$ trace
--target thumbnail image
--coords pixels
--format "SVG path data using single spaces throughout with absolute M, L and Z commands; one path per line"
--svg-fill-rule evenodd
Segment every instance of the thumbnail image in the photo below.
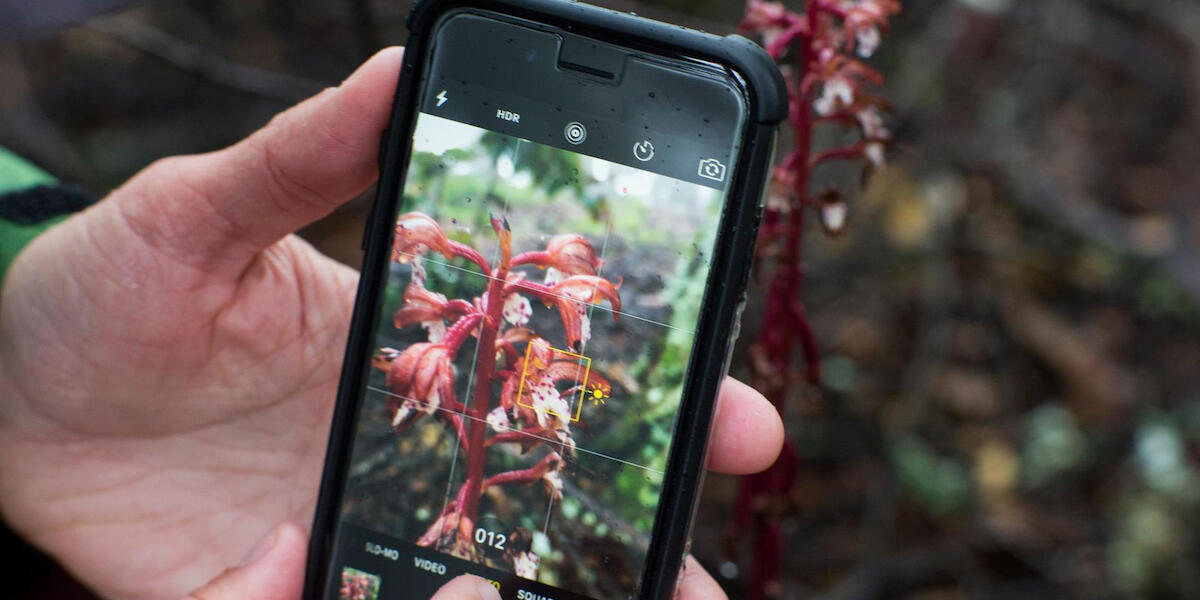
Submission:
M 377 600 L 381 581 L 380 577 L 353 568 L 347 567 L 342 570 L 342 580 L 339 595 L 339 600 Z

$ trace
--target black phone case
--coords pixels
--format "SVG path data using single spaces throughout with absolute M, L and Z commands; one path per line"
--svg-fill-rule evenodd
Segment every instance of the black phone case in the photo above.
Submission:
M 776 129 L 789 113 L 787 89 L 779 69 L 760 46 L 740 36 L 722 37 L 567 0 L 419 0 L 408 18 L 410 33 L 388 130 L 382 135 L 379 159 L 380 177 L 375 204 L 364 234 L 364 262 L 333 419 L 309 549 L 303 599 L 319 600 L 325 587 L 347 462 L 358 415 L 358 394 L 369 371 L 370 340 L 378 317 L 378 300 L 386 281 L 379 266 L 389 258 L 392 224 L 411 149 L 411 137 L 420 102 L 420 83 L 434 29 L 440 17 L 458 8 L 489 11 L 558 27 L 573 33 L 662 56 L 699 59 L 727 67 L 740 81 L 749 102 L 740 158 L 733 173 L 714 252 L 662 491 L 638 599 L 670 599 L 690 543 L 691 529 L 705 470 L 709 437 L 719 387 L 728 369 L 732 345 L 737 334 L 774 148 Z

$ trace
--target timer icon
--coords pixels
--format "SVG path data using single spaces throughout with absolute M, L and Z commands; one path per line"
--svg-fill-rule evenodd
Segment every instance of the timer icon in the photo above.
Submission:
M 654 157 L 655 151 L 654 147 L 650 140 L 645 140 L 636 144 L 633 149 L 635 158 L 643 162 L 649 161 Z

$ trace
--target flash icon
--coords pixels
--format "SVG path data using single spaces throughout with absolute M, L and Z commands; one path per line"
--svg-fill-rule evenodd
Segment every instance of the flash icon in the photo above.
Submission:
M 443 90 L 436 96 L 437 102 L 437 107 L 439 108 L 443 106 L 448 100 L 447 90 Z

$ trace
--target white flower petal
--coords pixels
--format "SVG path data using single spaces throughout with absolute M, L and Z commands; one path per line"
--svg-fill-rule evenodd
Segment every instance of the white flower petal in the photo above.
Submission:
M 441 319 L 434 321 L 421 322 L 421 326 L 427 330 L 428 334 L 428 341 L 434 343 L 441 342 L 445 337 L 447 330 L 445 323 Z
M 890 133 L 885 126 L 883 117 L 878 108 L 871 106 L 859 111 L 856 115 L 863 132 L 864 137 L 876 140 L 890 138 Z
M 773 194 L 768 194 L 766 201 L 766 208 L 769 210 L 784 213 L 789 212 L 791 208 L 790 197 L 783 194 Z
M 502 407 L 498 406 L 488 414 L 486 421 L 493 430 L 500 431 L 506 431 L 511 429 L 511 424 L 506 410 Z
M 854 91 L 850 82 L 843 78 L 839 77 L 830 81 L 827 85 L 832 88 L 832 93 L 836 99 L 840 101 L 843 106 L 853 104 L 854 96 Z
M 531 552 L 527 551 L 516 554 L 513 560 L 513 569 L 515 574 L 519 577 L 533 580 L 537 579 L 540 562 L 539 556 Z
M 548 493 L 556 500 L 561 499 L 564 485 L 561 475 L 558 471 L 548 471 L 543 477 Z
M 576 304 L 576 310 L 581 323 L 580 334 L 580 346 L 584 345 L 590 340 L 591 334 L 591 328 L 590 319 L 586 307 L 582 304 Z
M 857 30 L 856 35 L 859 56 L 863 58 L 868 58 L 872 56 L 878 48 L 881 42 L 881 34 L 877 27 L 872 26 L 870 27 L 864 27 Z
M 881 169 L 886 166 L 885 149 L 883 144 L 879 142 L 870 142 L 864 148 L 864 155 L 872 164 L 877 169 Z
M 814 102 L 813 108 L 819 116 L 826 117 L 832 115 L 835 109 L 834 99 L 826 87 L 822 92 L 822 93 Z
M 820 207 L 820 215 L 823 226 L 829 231 L 834 233 L 843 231 L 845 227 L 848 217 L 848 205 L 844 202 L 837 202 Z
M 423 257 L 418 255 L 413 257 L 411 261 L 412 279 L 413 283 L 420 287 L 425 287 L 426 283 L 427 275 L 426 271 L 423 265 Z
M 506 297 L 502 312 L 503 318 L 510 323 L 514 325 L 521 326 L 529 322 L 532 315 L 532 306 L 529 300 L 520 294 L 514 293 Z

